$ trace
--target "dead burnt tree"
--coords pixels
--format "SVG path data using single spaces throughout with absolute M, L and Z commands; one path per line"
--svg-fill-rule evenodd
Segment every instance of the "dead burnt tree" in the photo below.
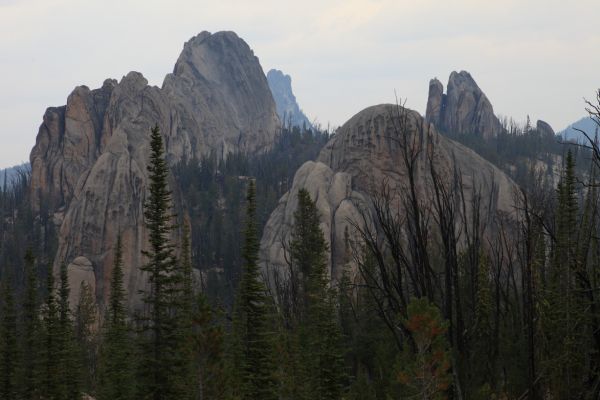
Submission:
M 433 190 L 433 198 L 434 220 L 437 226 L 443 246 L 444 270 L 444 280 L 443 307 L 445 319 L 451 321 L 448 331 L 449 338 L 452 346 L 460 352 L 464 351 L 462 336 L 464 329 L 463 323 L 461 293 L 459 285 L 458 240 L 460 233 L 457 229 L 457 223 L 460 218 L 459 200 L 458 196 L 461 183 L 460 174 L 455 163 L 451 172 L 446 175 L 439 174 L 436 164 L 434 147 L 430 146 L 428 153 L 429 169 Z
M 361 281 L 374 301 L 378 309 L 378 313 L 394 337 L 399 349 L 403 348 L 406 339 L 410 337 L 408 329 L 398 322 L 398 316 L 406 319 L 408 301 L 416 280 L 415 271 L 410 266 L 409 256 L 403 243 L 403 235 L 404 218 L 400 210 L 392 208 L 393 200 L 393 195 L 388 182 L 384 181 L 379 189 L 373 195 L 370 204 L 366 204 L 355 201 L 359 214 L 359 220 L 349 220 L 348 222 L 359 238 L 351 242 L 352 257 L 357 266 Z
M 534 205 L 526 190 L 522 189 L 520 193 L 520 209 L 518 215 L 520 247 L 518 251 L 521 268 L 521 280 L 522 322 L 526 336 L 528 389 L 527 390 L 527 398 L 531 400 L 538 400 L 540 395 L 538 387 L 536 333 L 537 329 L 537 288 L 536 269 L 540 269 L 539 260 L 535 257 L 540 254 L 545 255 L 543 240 L 541 230 L 534 217 L 535 213 Z
M 385 133 L 385 137 L 398 151 L 400 174 L 406 178 L 401 184 L 393 183 L 386 179 L 372 187 L 370 201 L 366 204 L 355 201 L 355 205 L 359 211 L 359 219 L 347 221 L 359 238 L 352 246 L 352 254 L 364 285 L 377 305 L 380 315 L 393 334 L 400 349 L 402 349 L 407 340 L 411 341 L 409 331 L 397 321 L 407 318 L 407 305 L 411 297 L 426 297 L 432 302 L 436 302 L 439 292 L 439 283 L 430 262 L 430 231 L 432 212 L 429 201 L 425 201 L 419 186 L 419 170 L 425 160 L 424 151 L 426 136 L 422 124 L 412 125 L 414 120 L 406 109 L 398 105 L 388 115 L 390 129 Z
M 416 297 L 427 297 L 430 302 L 435 302 L 434 283 L 434 274 L 429 257 L 430 225 L 431 212 L 429 199 L 424 199 L 420 192 L 418 184 L 418 172 L 425 157 L 426 145 L 432 144 L 430 140 L 429 129 L 425 127 L 424 121 L 412 118 L 405 107 L 396 105 L 389 117 L 393 128 L 388 138 L 397 145 L 400 151 L 401 164 L 408 182 L 402 186 L 401 202 L 404 213 L 406 235 L 411 261 L 414 266 L 414 275 L 413 284 Z

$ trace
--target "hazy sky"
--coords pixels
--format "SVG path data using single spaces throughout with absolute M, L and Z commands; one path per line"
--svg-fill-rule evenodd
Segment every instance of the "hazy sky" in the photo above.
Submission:
M 9 0 L 0 0 L 0 168 L 27 160 L 46 107 L 62 105 L 73 88 L 83 84 L 93 88 L 99 87 L 106 77 L 121 79 L 129 70 L 141 71 L 151 84 L 160 86 L 165 74 L 171 71 L 184 42 L 201 31 L 233 30 L 246 40 L 259 58 L 264 70 L 278 68 L 291 75 L 294 90 L 300 104 L 310 119 L 316 119 L 323 125 L 339 125 L 366 106 L 394 101 L 394 91 L 402 98 L 406 98 L 408 107 L 424 113 L 429 79 L 436 76 L 445 84 L 452 70 L 468 70 L 491 101 L 496 113 L 524 121 L 528 113 L 532 120 L 543 119 L 559 130 L 585 115 L 583 98 L 594 99 L 595 89 L 600 88 L 600 31 L 597 20 L 600 10 L 600 0 L 485 0 L 390 0 L 317 0 L 171 1 Z

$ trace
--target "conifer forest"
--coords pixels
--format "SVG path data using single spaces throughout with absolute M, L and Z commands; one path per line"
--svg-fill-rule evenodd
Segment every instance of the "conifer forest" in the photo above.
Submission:
M 0 1 L 0 32 L 15 29 L 14 39 L 0 33 L 2 66 L 18 63 L 5 43 L 35 42 L 40 52 L 18 53 L 39 89 L 10 94 L 21 105 L 15 110 L 0 100 L 0 195 L 0 400 L 600 400 L 600 90 L 586 81 L 594 99 L 579 94 L 587 73 L 598 70 L 590 50 L 574 61 L 575 47 L 600 43 L 597 31 L 583 39 L 587 24 L 541 30 L 547 14 L 526 15 L 527 2 L 485 2 L 490 14 L 480 23 L 474 3 L 431 6 L 430 2 L 367 0 L 272 4 L 255 20 L 259 1 L 201 7 L 212 18 L 230 17 L 235 27 L 254 22 L 245 30 L 255 49 L 233 31 L 201 32 L 184 42 L 175 63 L 157 82 L 158 59 L 178 34 L 197 24 L 199 2 L 189 5 L 190 14 L 163 6 L 155 19 L 145 20 L 157 2 L 136 3 L 135 18 L 129 18 L 131 0 L 105 5 L 74 20 L 62 3 L 76 7 L 72 2 Z M 27 162 L 17 165 L 6 148 L 17 145 L 17 133 L 5 141 L 4 131 L 21 132 L 26 113 L 36 101 L 55 101 L 57 93 L 83 76 L 97 87 L 75 86 L 62 105 L 46 107 Z M 431 78 L 424 113 L 392 90 L 398 81 L 411 96 L 414 76 L 452 67 L 460 57 L 474 70 L 500 109 L 528 116 L 518 120 L 500 115 L 469 71 L 451 71 L 447 83 Z M 115 19 L 102 24 L 120 33 L 115 48 L 148 34 L 147 23 L 163 37 L 148 36 L 123 50 L 106 52 L 104 39 L 91 39 L 108 13 Z M 337 124 L 308 119 L 292 91 L 292 77 L 277 69 L 263 70 L 263 65 L 278 59 L 290 70 L 311 114 L 331 113 Z M 115 73 L 135 58 L 150 66 L 147 76 L 135 71 L 97 85 L 96 67 Z M 46 41 L 23 21 L 28 4 L 40 25 L 53 23 Z M 553 124 L 584 116 L 561 131 L 530 116 L 545 109 Z M 491 40 L 503 19 L 515 22 L 501 39 Z M 560 57 L 571 62 L 566 78 L 555 69 Z M 528 45 L 528 30 L 535 30 L 539 48 Z M 526 75 L 528 87 L 504 88 Z M 383 85 L 393 101 L 379 105 Z M 309 10 L 336 3 L 311 19 Z M 576 91 L 580 102 L 576 111 L 568 103 Z M 10 79 L 2 87 L 8 94 L 19 78 Z M 54 39 L 64 44 L 62 51 L 49 50 Z M 488 68 L 505 69 L 507 76 L 491 73 Z M 76 50 L 85 41 L 86 55 Z M 438 6 L 446 13 L 437 21 Z

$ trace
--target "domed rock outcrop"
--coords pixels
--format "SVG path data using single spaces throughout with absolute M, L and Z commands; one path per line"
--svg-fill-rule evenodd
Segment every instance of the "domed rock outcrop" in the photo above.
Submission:
M 267 271 L 287 271 L 285 248 L 291 239 L 293 216 L 297 206 L 297 192 L 306 187 L 321 213 L 321 226 L 330 248 L 330 274 L 334 279 L 339 278 L 346 267 L 352 268 L 352 256 L 349 249 L 349 238 L 353 237 L 354 224 L 362 225 L 362 212 L 373 212 L 369 205 L 384 181 L 392 188 L 394 207 L 403 207 L 402 193 L 407 192 L 409 176 L 403 160 L 405 145 L 409 147 L 410 154 L 414 155 L 414 172 L 416 190 L 422 200 L 432 199 L 433 189 L 431 170 L 432 164 L 442 179 L 461 179 L 465 203 L 469 205 L 474 195 L 481 196 L 482 211 L 487 215 L 495 215 L 497 211 L 512 213 L 513 196 L 516 186 L 503 172 L 468 148 L 441 135 L 416 112 L 399 108 L 393 105 L 379 105 L 365 109 L 354 116 L 339 129 L 321 152 L 316 162 L 307 162 L 296 173 L 291 190 L 283 196 L 267 222 L 261 242 L 261 258 L 263 266 Z
M 542 120 L 537 120 L 536 125 L 536 129 L 540 134 L 543 137 L 554 139 L 556 134 L 550 124 Z

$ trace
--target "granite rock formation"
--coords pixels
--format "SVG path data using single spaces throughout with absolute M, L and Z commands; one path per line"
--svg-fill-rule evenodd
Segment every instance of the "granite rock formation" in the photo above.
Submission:
M 92 90 L 84 86 L 77 87 L 68 97 L 66 106 L 47 108 L 31 155 L 33 208 L 35 212 L 52 214 L 60 232 L 55 265 L 66 262 L 73 276 L 85 275 L 85 280 L 96 289 L 96 297 L 101 302 L 106 299 L 117 235 L 122 233 L 124 248 L 125 282 L 132 308 L 139 300 L 137 292 L 146 285 L 146 278 L 138 271 L 143 262 L 141 251 L 147 243 L 143 217 L 150 129 L 156 124 L 160 127 L 165 142 L 167 158 L 170 164 L 211 153 L 222 159 L 232 152 L 263 152 L 272 145 L 279 126 L 275 104 L 259 61 L 248 45 L 233 32 L 202 33 L 186 42 L 172 74 L 167 75 L 161 88 L 150 85 L 139 72 L 131 72 L 119 81 L 107 79 L 101 88 Z M 71 282 L 74 288 L 80 285 L 76 282 Z M 88 273 L 90 264 L 94 274 Z
M 361 223 L 360 212 L 369 209 L 370 201 L 383 182 L 387 181 L 396 194 L 393 200 L 400 206 L 401 202 L 398 194 L 406 190 L 408 178 L 401 156 L 402 135 L 398 130 L 398 107 L 391 105 L 378 105 L 366 109 L 358 113 L 342 126 L 321 152 L 316 162 L 307 162 L 296 173 L 291 190 L 283 196 L 267 222 L 261 242 L 261 263 L 270 275 L 273 271 L 286 271 L 285 244 L 290 241 L 293 222 L 293 215 L 297 206 L 297 193 L 302 188 L 307 189 L 316 203 L 321 215 L 321 227 L 330 246 L 330 273 L 333 279 L 339 278 L 345 268 L 353 269 L 347 238 L 354 237 L 354 227 L 350 221 Z M 444 178 L 452 179 L 454 170 L 463 182 L 467 205 L 476 189 L 482 196 L 482 203 L 493 215 L 498 211 L 511 214 L 513 196 L 516 186 L 503 172 L 468 148 L 438 133 L 433 125 L 426 122 L 417 112 L 407 110 L 408 129 L 404 130 L 412 147 L 419 150 L 416 162 L 416 188 L 425 198 L 432 195 L 433 187 L 429 171 L 432 163 Z
M 536 129 L 542 137 L 554 138 L 556 134 L 550 124 L 542 120 L 537 120 L 536 125 Z
M 276 69 L 271 69 L 267 74 L 267 79 L 277 108 L 277 112 L 281 121 L 287 125 L 310 128 L 313 127 L 304 113 L 300 108 L 298 104 L 295 96 L 292 90 L 291 81 L 291 77 Z
M 443 84 L 435 78 L 430 81 L 425 120 L 434 124 L 439 131 L 446 133 L 458 135 L 462 134 L 477 135 L 487 139 L 497 136 L 502 130 L 501 123 L 494 114 L 491 103 L 468 72 L 464 71 L 458 72 L 453 71 L 450 76 L 447 87 L 447 93 L 443 94 Z

